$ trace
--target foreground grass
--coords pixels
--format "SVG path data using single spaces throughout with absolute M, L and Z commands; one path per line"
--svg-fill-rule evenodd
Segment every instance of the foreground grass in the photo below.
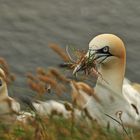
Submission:
M 37 119 L 27 124 L 16 122 L 12 124 L 10 124 L 0 123 L 0 140 L 139 140 L 140 138 L 140 132 L 137 130 L 131 130 L 130 136 L 128 136 L 124 133 L 121 133 L 121 135 L 118 131 L 114 130 L 109 130 L 105 128 L 100 127 L 97 123 L 93 123 L 93 125 L 92 126 L 88 126 L 88 125 L 84 120 L 79 123 L 72 123 L 72 120 L 66 120 L 59 118 L 53 118 L 49 119 L 45 118 L 35 118 Z

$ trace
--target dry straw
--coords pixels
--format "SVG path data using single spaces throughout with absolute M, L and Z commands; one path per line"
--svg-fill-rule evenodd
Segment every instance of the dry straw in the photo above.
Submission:
M 67 46 L 66 49 L 67 50 L 64 50 L 57 45 L 53 44 L 54 45 L 50 45 L 50 49 L 51 48 L 62 58 L 65 63 L 61 64 L 60 63 L 60 67 L 64 67 L 69 69 L 72 70 L 73 70 L 73 74 L 76 75 L 78 71 L 83 71 L 85 75 L 89 75 L 90 74 L 95 76 L 96 77 L 101 76 L 101 75 L 98 71 L 96 65 L 96 61 L 94 59 L 94 53 L 93 55 L 89 49 L 89 55 L 87 58 L 86 53 L 84 50 L 80 50 L 73 48 L 71 48 Z M 72 55 L 75 56 L 76 59 L 72 58 L 71 54 L 69 53 L 69 49 L 73 50 L 72 51 Z
M 34 75 L 31 73 L 27 73 L 28 84 L 31 89 L 37 93 L 39 93 L 39 95 L 43 95 L 45 93 L 51 93 L 52 90 L 56 92 L 55 93 L 59 96 L 66 91 L 66 89 L 65 85 L 68 81 L 69 83 L 69 79 L 68 79 L 56 69 L 52 68 L 48 69 L 47 71 L 44 69 L 40 67 L 39 66 L 36 70 L 36 75 Z

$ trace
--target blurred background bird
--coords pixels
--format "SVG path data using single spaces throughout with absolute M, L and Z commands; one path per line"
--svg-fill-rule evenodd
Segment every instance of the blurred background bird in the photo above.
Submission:
M 12 123 L 16 120 L 16 116 L 19 115 L 20 108 L 20 104 L 13 98 L 12 98 L 8 95 L 8 91 L 7 87 L 6 78 L 5 72 L 0 68 L 0 115 L 1 121 L 3 121 L 8 122 L 8 121 Z

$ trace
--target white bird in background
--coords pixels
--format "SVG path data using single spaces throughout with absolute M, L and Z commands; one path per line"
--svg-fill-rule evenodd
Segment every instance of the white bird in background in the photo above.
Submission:
M 70 119 L 74 114 L 74 117 L 78 120 L 80 117 L 81 119 L 81 112 L 80 110 L 73 107 L 72 104 L 66 101 L 60 101 L 62 100 L 58 101 L 52 100 L 43 101 L 37 100 L 33 101 L 28 98 L 24 97 L 22 98 L 22 102 L 27 104 L 27 105 L 31 107 L 31 108 L 35 113 L 36 114 L 37 114 L 42 117 L 60 117 L 60 116 L 66 119 Z M 25 111 L 25 115 L 23 111 L 23 115 L 20 116 L 18 120 L 21 121 L 23 117 L 24 120 L 26 120 L 26 115 L 28 119 L 28 115 L 29 116 Z M 33 115 L 29 115 L 31 116 L 33 117 Z
M 51 116 L 55 115 L 64 117 L 65 118 L 70 118 L 71 115 L 71 106 L 69 106 L 70 110 L 69 108 L 68 111 L 64 104 L 58 102 L 54 100 L 42 101 L 36 100 L 38 101 L 32 102 L 32 104 L 36 111 L 40 116 Z M 68 103 L 67 105 L 69 105 Z
M 100 123 L 105 125 L 109 124 L 114 127 L 118 127 L 118 123 L 114 121 L 111 117 L 115 119 L 123 122 L 123 124 L 138 126 L 139 126 L 138 121 L 140 118 L 140 102 L 139 104 L 140 99 L 140 95 L 137 90 L 134 89 L 125 78 L 125 82 L 124 80 L 126 60 L 126 53 L 124 44 L 122 40 L 118 37 L 112 34 L 103 34 L 96 36 L 89 44 L 89 50 L 86 55 L 87 59 L 96 60 L 96 62 L 98 66 L 98 72 L 102 74 L 102 78 L 98 77 L 96 85 L 94 89 L 101 102 L 102 103 L 98 103 L 92 96 L 85 106 L 88 111 L 88 112 L 92 118 L 96 120 Z M 80 66 L 79 64 L 77 72 L 78 71 Z M 91 58 L 91 56 L 93 57 L 95 58 Z M 81 67 L 82 69 L 82 65 L 81 63 Z M 103 78 L 104 80 L 101 79 Z
M 16 119 L 16 115 L 19 113 L 20 109 L 20 104 L 12 98 L 10 97 L 9 97 L 8 93 L 7 84 L 5 78 L 6 80 L 6 76 L 3 70 L 0 67 L 0 116 L 1 120 L 14 120 Z

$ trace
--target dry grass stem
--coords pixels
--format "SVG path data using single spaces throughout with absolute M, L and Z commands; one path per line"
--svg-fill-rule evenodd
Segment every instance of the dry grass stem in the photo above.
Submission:
M 71 61 L 70 60 L 68 56 L 67 54 L 66 56 L 66 54 L 62 48 L 61 48 L 56 44 L 50 44 L 49 47 L 55 51 L 65 62 Z
M 62 81 L 63 82 L 69 82 L 71 80 L 68 79 L 63 75 L 56 69 L 53 68 L 49 70 L 49 73 L 58 80 Z
M 40 75 L 44 75 L 45 77 L 46 73 L 46 72 L 42 67 L 38 67 L 36 71 L 38 75 L 39 74 Z
M 43 68 L 39 67 L 38 67 L 36 71 L 36 75 L 34 75 L 31 73 L 27 73 L 28 83 L 29 87 L 34 91 L 35 91 L 40 94 L 47 93 L 51 93 L 51 90 L 55 91 L 56 94 L 60 96 L 60 95 L 66 91 L 66 89 L 65 85 L 68 81 L 69 83 L 69 79 L 68 79 L 63 75 L 56 69 L 52 68 L 46 71 Z

